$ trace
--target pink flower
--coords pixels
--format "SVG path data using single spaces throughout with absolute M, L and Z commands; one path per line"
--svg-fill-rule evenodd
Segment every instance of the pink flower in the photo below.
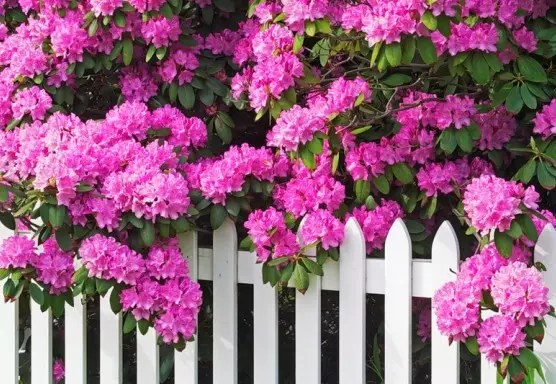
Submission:
M 32 263 L 36 256 L 35 251 L 35 245 L 34 241 L 25 236 L 12 236 L 5 239 L 0 246 L 0 268 L 4 269 L 13 268 L 24 268 Z
M 427 340 L 431 338 L 431 308 L 428 306 L 422 308 L 419 315 L 417 327 L 417 335 L 420 336 L 423 343 L 427 341 Z
M 94 14 L 98 17 L 102 15 L 107 16 L 111 16 L 115 10 L 123 5 L 123 0 L 91 0 L 90 3 L 92 7 Z
M 151 97 L 155 96 L 158 90 L 158 86 L 154 80 L 154 76 L 146 65 L 142 65 L 135 67 L 127 67 L 121 70 L 120 86 L 122 93 L 126 101 L 137 102 L 148 102 Z
M 181 30 L 178 17 L 174 16 L 170 20 L 162 16 L 157 16 L 159 17 L 152 18 L 145 24 L 141 27 L 141 32 L 145 40 L 148 44 L 152 43 L 157 48 L 169 45 L 171 41 L 177 41 L 181 32 Z
M 537 113 L 536 117 L 533 120 L 535 126 L 533 132 L 542 135 L 545 139 L 552 135 L 556 134 L 556 98 L 548 105 L 543 106 L 542 111 Z
M 44 120 L 46 113 L 52 106 L 52 100 L 46 91 L 34 85 L 33 87 L 22 90 L 17 93 L 14 98 L 14 102 L 12 104 L 13 115 L 15 119 L 21 119 L 26 114 L 30 114 L 33 120 Z
M 365 206 L 353 210 L 353 215 L 360 225 L 362 229 L 366 242 L 366 247 L 367 253 L 371 253 L 374 250 L 380 250 L 384 248 L 384 244 L 387 235 L 392 225 L 397 218 L 402 218 L 404 214 L 399 204 L 393 201 L 389 201 L 385 200 L 375 208 L 372 210 L 368 210 Z
M 511 317 L 516 320 L 520 327 L 528 325 L 534 325 L 536 319 L 541 319 L 549 312 L 550 308 L 548 301 L 548 289 L 543 282 L 541 273 L 534 267 L 528 267 L 522 262 L 513 262 L 501 268 L 492 279 L 492 285 L 491 294 L 495 303 L 499 308 L 501 313 Z
M 490 362 L 495 363 L 503 360 L 505 354 L 519 355 L 519 350 L 525 346 L 525 339 L 526 335 L 522 332 L 521 327 L 516 323 L 514 319 L 509 316 L 499 315 L 495 315 L 482 322 L 478 334 L 479 351 L 485 355 Z
M 43 250 L 33 261 L 33 265 L 37 271 L 37 280 L 45 284 L 50 285 L 50 294 L 58 295 L 65 293 L 72 283 L 72 276 L 75 271 L 73 264 L 74 255 L 73 252 L 65 252 L 60 249 L 55 239 L 52 238 L 43 243 Z
M 513 31 L 513 36 L 517 44 L 522 48 L 530 52 L 534 52 L 537 48 L 537 42 L 535 36 L 533 32 L 528 30 L 525 26 L 521 28 Z
M 267 145 L 282 148 L 289 151 L 297 151 L 299 144 L 304 144 L 312 140 L 315 133 L 320 131 L 322 133 L 325 129 L 325 119 L 312 113 L 310 109 L 301 107 L 295 104 L 291 109 L 282 112 L 275 125 L 271 131 L 267 134 Z
M 495 109 L 485 114 L 477 114 L 474 118 L 481 130 L 481 137 L 479 140 L 478 147 L 483 150 L 487 150 L 502 149 L 504 144 L 510 141 L 517 129 L 517 122 L 511 113 L 506 110 L 503 106 L 500 106 Z
M 464 341 L 469 337 L 474 336 L 479 328 L 479 297 L 467 285 L 457 282 L 449 282 L 436 292 L 433 299 L 433 308 L 437 317 L 437 325 L 440 332 L 454 341 Z
M 320 241 L 323 249 L 327 250 L 331 247 L 338 247 L 344 238 L 344 224 L 330 213 L 330 211 L 320 209 L 309 214 L 305 220 L 301 232 L 301 236 L 305 244 L 311 244 Z
M 54 362 L 52 370 L 53 372 L 53 378 L 56 383 L 60 382 L 64 379 L 65 375 L 65 371 L 64 364 L 63 360 L 57 358 Z

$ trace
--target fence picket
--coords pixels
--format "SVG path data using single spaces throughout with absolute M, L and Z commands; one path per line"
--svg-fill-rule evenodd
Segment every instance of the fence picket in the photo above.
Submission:
M 0 368 L 3 378 L 7 384 L 18 384 L 19 378 L 19 302 L 4 302 L 3 298 L 0 298 Z
M 366 249 L 365 239 L 358 223 L 354 218 L 350 218 L 345 227 L 345 238 L 340 248 L 339 293 L 339 330 L 340 334 L 339 345 L 339 361 L 340 384 L 364 384 L 366 380 L 366 355 L 365 351 L 366 331 Z
M 86 349 L 86 307 L 81 300 L 81 295 L 74 298 L 74 303 L 73 307 L 67 304 L 65 306 L 65 369 L 65 384 L 86 384 L 87 380 Z
M 221 226 L 213 233 L 213 294 L 213 362 L 218 364 L 218 369 L 213 369 L 213 382 L 220 384 L 234 384 L 238 383 L 237 364 L 237 286 L 238 282 L 237 273 L 238 269 L 237 251 L 238 247 L 236 227 L 228 217 Z
M 114 314 L 110 306 L 109 297 L 109 293 L 100 299 L 100 384 L 121 384 L 123 379 L 122 368 L 122 313 Z
M 537 243 L 535 247 L 535 261 L 543 263 L 547 269 L 543 274 L 544 280 L 549 289 L 549 298 L 551 306 L 556 306 L 556 231 L 554 227 L 549 224 L 544 229 L 540 235 Z M 540 345 L 535 342 L 534 349 L 538 354 L 544 368 L 546 377 L 549 383 L 551 378 L 556 378 L 556 319 L 550 316 L 546 316 L 545 318 L 548 329 L 545 333 L 544 341 Z M 542 381 L 537 375 L 536 382 L 541 384 Z
M 455 279 L 460 257 L 459 250 L 459 244 L 454 229 L 447 220 L 440 227 L 435 236 L 432 246 L 432 268 L 433 292 L 440 288 L 444 284 Z M 449 345 L 447 338 L 440 334 L 436 325 L 437 320 L 433 310 L 432 312 L 431 347 L 431 384 L 459 384 L 459 343 L 455 342 Z
M 198 355 L 198 348 L 197 341 L 195 340 L 187 343 L 186 348 L 182 352 L 176 351 L 174 356 L 175 360 L 175 384 L 197 384 L 198 380 L 198 369 L 197 365 Z M 198 267 L 199 263 L 198 256 L 198 236 L 196 231 L 189 231 L 180 235 L 179 236 L 180 248 L 183 256 L 187 258 L 190 275 L 193 281 L 198 281 Z
M 295 348 L 296 366 L 295 371 L 296 383 L 311 384 L 321 384 L 321 296 L 322 280 L 320 276 L 309 274 L 309 289 L 303 294 L 296 290 L 295 305 Z M 316 256 L 316 248 L 310 248 L 304 253 L 309 256 Z M 302 246 L 304 243 L 298 230 L 298 241 Z M 299 226 L 300 230 L 304 224 L 305 220 L 303 220 Z
M 272 288 L 269 284 L 264 284 L 261 277 L 262 264 L 255 264 L 255 255 L 252 256 L 253 274 L 258 278 L 254 280 L 254 306 L 253 310 L 254 322 L 254 384 L 278 384 L 279 380 L 278 361 L 278 300 L 276 288 Z
M 159 347 L 157 343 L 157 338 L 156 333 L 153 328 L 149 328 L 148 332 L 144 335 L 141 334 L 137 328 L 137 384 L 152 384 L 159 383 Z
M 385 250 L 385 384 L 410 384 L 412 363 L 411 349 L 412 341 L 412 315 L 411 311 L 412 305 L 412 252 L 410 236 L 402 220 L 397 218 L 390 230 L 386 240 Z
M 52 317 L 50 309 L 44 312 L 40 311 L 40 305 L 31 300 L 30 306 L 31 308 L 31 382 L 34 384 L 52 384 Z

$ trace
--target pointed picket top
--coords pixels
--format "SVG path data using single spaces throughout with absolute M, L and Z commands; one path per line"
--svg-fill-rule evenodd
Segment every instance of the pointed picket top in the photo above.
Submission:
M 551 306 L 556 306 L 556 230 L 551 224 L 547 224 L 541 233 L 536 244 L 534 252 L 534 261 L 543 263 L 546 268 L 546 272 L 542 272 L 545 283 L 549 289 L 549 298 Z M 556 319 L 550 316 L 545 316 L 547 327 L 548 327 L 541 345 L 535 342 L 534 347 L 535 352 L 537 352 L 545 370 L 545 375 L 547 379 L 556 377 L 556 360 L 554 357 L 556 354 Z M 537 378 L 537 383 L 542 383 L 541 379 Z
M 410 384 L 412 377 L 412 274 L 412 252 L 411 239 L 407 229 L 402 219 L 398 218 L 391 228 L 386 239 L 385 248 L 385 378 L 386 384 Z
M 339 277 L 339 329 L 340 333 L 339 344 L 339 364 L 340 384 L 364 384 L 366 380 L 366 350 L 366 339 L 366 246 L 363 233 L 356 219 L 352 217 L 347 222 L 344 229 L 345 237 L 343 242 L 340 246 L 340 255 L 339 262 L 340 266 Z
M 444 221 L 438 230 L 434 238 L 432 246 L 432 267 L 433 293 L 446 283 L 455 280 L 456 276 L 453 272 L 457 271 L 460 257 L 458 240 L 455 232 L 449 221 Z M 432 311 L 431 348 L 431 384 L 459 384 L 459 343 L 455 342 L 449 345 L 447 337 L 441 335 L 436 325 L 437 321 L 434 311 Z

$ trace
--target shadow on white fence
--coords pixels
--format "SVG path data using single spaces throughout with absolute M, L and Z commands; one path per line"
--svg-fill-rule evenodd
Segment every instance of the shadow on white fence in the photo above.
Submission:
M 366 313 L 365 298 L 366 293 L 385 295 L 385 384 L 411 384 L 412 317 L 411 312 L 411 297 L 431 297 L 437 288 L 454 278 L 459 262 L 459 245 L 453 229 L 448 222 L 443 223 L 434 238 L 431 260 L 413 260 L 410 237 L 402 220 L 398 219 L 391 228 L 385 244 L 385 259 L 366 259 L 364 235 L 354 218 L 347 222 L 345 241 L 341 246 L 339 263 L 331 262 L 324 265 L 324 277 L 311 276 L 310 288 L 304 296 L 296 292 L 295 324 L 296 328 L 296 384 L 321 384 L 321 290 L 339 291 L 339 384 L 365 384 L 366 359 L 365 342 Z M 197 233 L 185 233 L 180 240 L 183 253 L 188 259 L 192 277 L 213 282 L 213 384 L 238 384 L 237 283 L 252 284 L 254 292 L 254 384 L 279 384 L 278 359 L 278 301 L 276 289 L 262 283 L 260 265 L 255 264 L 255 254 L 238 251 L 236 228 L 228 219 L 213 235 L 213 249 L 197 248 Z M 100 301 L 100 384 L 120 384 L 122 380 L 122 317 L 111 312 L 108 295 Z M 66 384 L 86 384 L 86 308 L 76 299 L 74 308 L 66 305 L 65 320 L 65 350 Z M 31 384 L 52 384 L 52 318 L 49 312 L 42 313 L 37 304 L 31 303 L 32 324 Z M 2 384 L 18 384 L 18 354 L 20 344 L 18 338 L 18 306 L 0 301 L 0 368 Z M 438 333 L 433 313 L 431 384 L 459 384 L 459 348 L 456 342 L 449 346 L 446 338 Z M 137 334 L 137 384 L 159 384 L 159 356 L 154 333 L 151 329 L 147 335 Z M 548 225 L 540 236 L 535 248 L 535 259 L 546 266 L 545 278 L 550 289 L 552 305 L 556 305 L 556 230 Z M 198 384 L 197 345 L 192 341 L 183 352 L 175 352 L 175 384 Z M 548 318 L 548 330 L 542 346 L 535 346 L 545 366 L 548 383 L 556 383 L 556 320 Z M 496 384 L 496 369 L 483 361 L 481 365 L 481 384 Z

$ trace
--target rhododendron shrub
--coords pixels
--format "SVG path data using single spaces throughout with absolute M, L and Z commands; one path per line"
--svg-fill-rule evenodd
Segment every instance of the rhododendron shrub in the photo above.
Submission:
M 545 225 L 554 223 L 552 190 L 556 187 L 556 75 L 550 63 L 556 54 L 553 35 L 556 13 L 552 0 L 490 1 L 363 0 L 358 2 L 337 0 L 53 1 L 39 2 L 22 0 L 4 3 L 0 37 L 0 222 L 19 232 L 0 247 L 0 267 L 7 301 L 26 293 L 58 317 L 75 295 L 109 294 L 114 312 L 125 312 L 124 331 L 154 327 L 162 342 L 181 348 L 194 335 L 201 298 L 200 287 L 189 278 L 188 266 L 179 249 L 177 237 L 187 231 L 211 232 L 232 219 L 242 237 L 240 247 L 256 253 L 264 281 L 272 285 L 293 283 L 301 293 L 309 289 L 309 274 L 322 275 L 324 263 L 338 260 L 347 220 L 355 220 L 361 227 L 369 257 L 382 257 L 389 228 L 398 218 L 407 223 L 416 257 L 429 257 L 433 234 L 442 220 L 452 220 L 465 250 L 471 250 L 455 280 L 438 290 L 432 303 L 440 330 L 449 340 L 465 342 L 472 353 L 481 353 L 516 380 L 533 372 L 532 340 L 542 340 L 545 316 L 553 314 L 541 273 L 543 266 L 532 261 L 532 249 Z M 427 303 L 416 309 L 418 338 L 427 342 L 432 327 Z M 499 312 L 487 320 L 484 309 Z

